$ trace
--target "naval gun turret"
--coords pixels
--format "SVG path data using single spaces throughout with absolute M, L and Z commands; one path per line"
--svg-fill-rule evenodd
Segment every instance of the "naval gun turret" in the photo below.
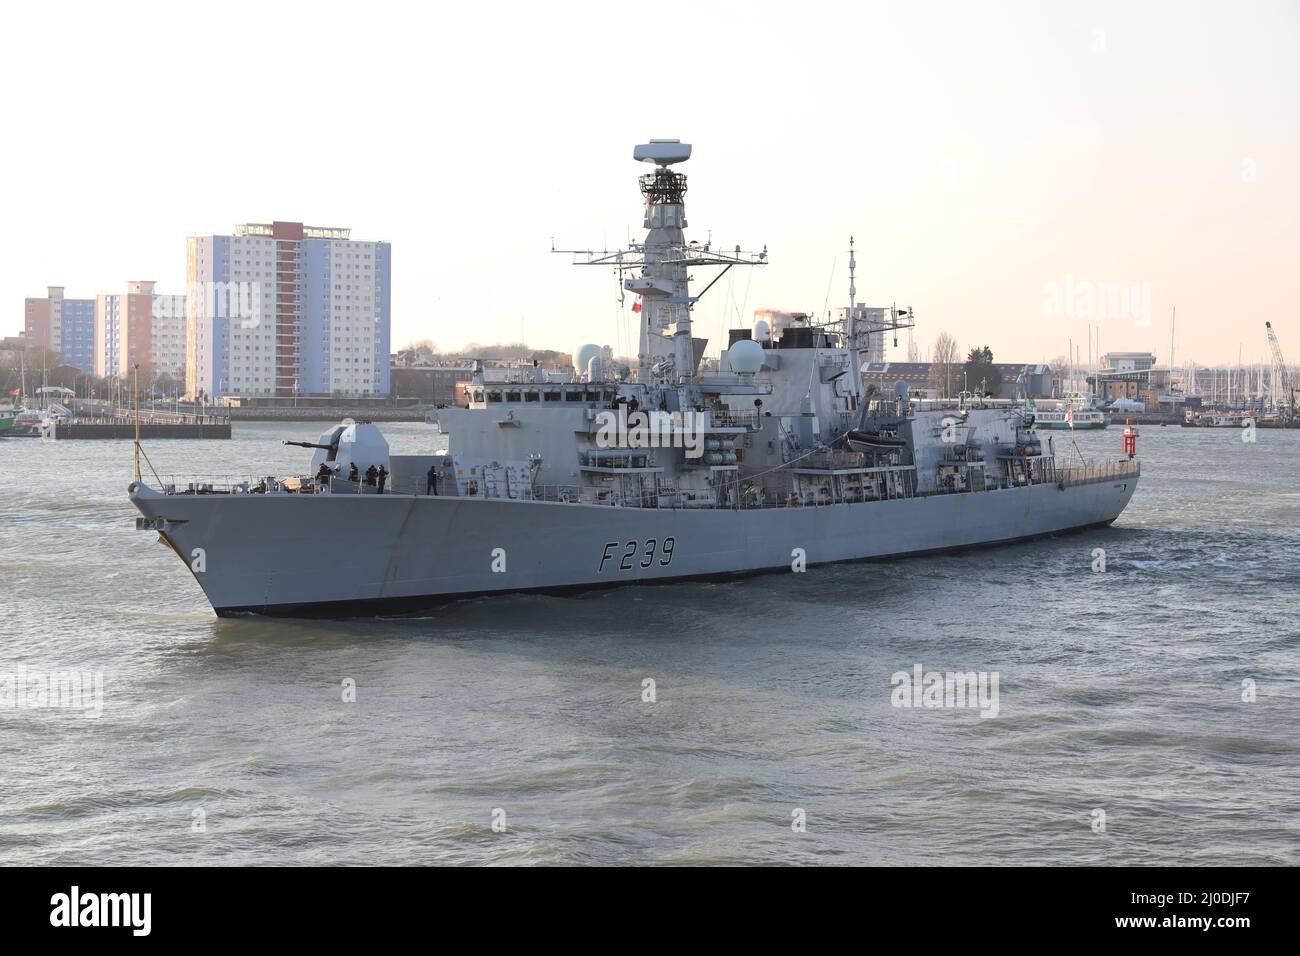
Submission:
M 314 449 L 310 469 L 311 476 L 318 474 L 322 465 L 326 466 L 334 475 L 345 478 L 349 476 L 351 466 L 355 464 L 358 475 L 364 475 L 370 466 L 381 467 L 391 473 L 390 455 L 388 442 L 376 426 L 368 422 L 358 423 L 348 419 L 323 434 L 317 443 L 291 441 L 287 440 L 282 444 Z

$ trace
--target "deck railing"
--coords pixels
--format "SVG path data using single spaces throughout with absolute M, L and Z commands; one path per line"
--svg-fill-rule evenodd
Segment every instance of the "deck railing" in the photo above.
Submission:
M 757 411 L 741 411 L 728 409 L 710 408 L 710 421 L 713 426 L 731 428 L 741 427 L 755 429 L 759 426 L 759 416 Z
M 1055 471 L 1056 481 L 1061 487 L 1135 478 L 1140 474 L 1140 463 L 1136 460 L 1123 459 L 1079 466 L 1056 466 Z
M 504 481 L 477 485 L 474 497 L 499 500 L 529 500 L 555 503 L 667 509 L 718 508 L 747 510 L 798 507 L 824 507 L 834 504 L 879 500 L 861 489 L 829 496 L 799 495 L 771 486 L 741 485 L 745 490 L 738 494 L 733 487 L 729 503 L 717 504 L 712 494 L 676 489 L 647 490 L 639 495 L 590 485 L 511 485 L 507 491 Z M 160 475 L 160 492 L 179 495 L 200 494 L 334 493 L 371 495 L 380 493 L 378 487 L 335 476 L 324 489 L 310 476 L 245 475 Z M 1063 487 L 1136 478 L 1140 473 L 1140 463 L 1135 460 L 1120 460 L 1077 466 L 1056 466 L 1048 479 Z M 426 477 L 418 477 L 386 482 L 383 494 L 424 497 L 430 491 Z M 911 497 L 917 494 L 914 477 L 908 470 L 901 489 L 886 485 L 886 497 Z M 449 496 L 448 485 L 439 479 L 439 496 Z
M 159 475 L 158 482 L 145 482 L 167 494 L 183 495 L 192 494 L 251 494 L 284 493 L 307 494 L 329 492 L 344 494 L 379 494 L 378 485 L 368 485 L 363 481 L 354 482 L 344 477 L 333 477 L 323 487 L 312 476 L 260 475 Z M 427 478 L 407 479 L 399 483 L 392 480 L 391 476 L 386 480 L 383 493 L 424 496 L 428 489 Z M 439 487 L 444 494 L 447 486 L 440 478 Z

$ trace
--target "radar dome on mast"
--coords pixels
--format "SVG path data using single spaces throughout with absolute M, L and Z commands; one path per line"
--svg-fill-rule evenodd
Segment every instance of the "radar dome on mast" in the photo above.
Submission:
M 649 143 L 638 145 L 634 148 L 633 158 L 638 161 L 656 164 L 662 166 L 666 166 L 688 160 L 691 154 L 692 145 L 683 143 L 677 139 L 651 139 Z

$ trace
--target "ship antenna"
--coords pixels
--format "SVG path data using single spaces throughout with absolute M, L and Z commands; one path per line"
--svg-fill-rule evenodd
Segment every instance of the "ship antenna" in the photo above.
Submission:
M 849 263 L 849 272 L 850 284 L 849 293 L 850 309 L 854 308 L 856 303 L 855 271 L 856 265 L 854 254 L 854 239 L 852 235 L 850 238 Z
M 832 289 L 835 270 L 837 266 L 837 256 L 832 261 L 832 268 L 830 276 L 828 278 L 828 285 L 823 307 L 823 315 L 829 316 L 829 299 Z

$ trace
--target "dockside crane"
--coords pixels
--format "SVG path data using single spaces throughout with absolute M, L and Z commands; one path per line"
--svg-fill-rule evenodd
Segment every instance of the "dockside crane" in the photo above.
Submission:
M 1295 385 L 1282 353 L 1279 342 L 1270 322 L 1266 321 L 1266 333 L 1272 361 L 1271 388 L 1273 400 L 1279 412 L 1289 421 L 1294 420 L 1296 410 Z

